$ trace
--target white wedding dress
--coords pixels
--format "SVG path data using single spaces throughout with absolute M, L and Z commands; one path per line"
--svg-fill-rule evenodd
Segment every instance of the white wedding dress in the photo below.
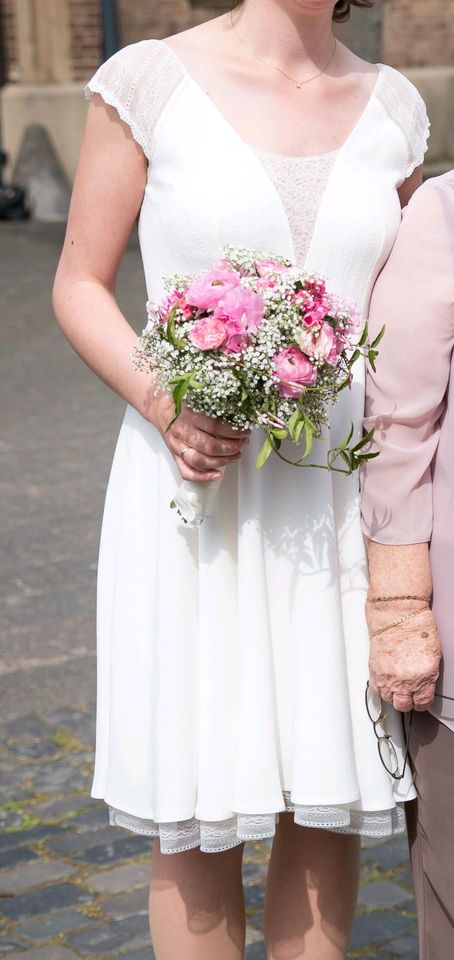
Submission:
M 401 802 L 415 796 L 410 776 L 394 782 L 382 766 L 364 701 L 369 644 L 364 612 L 367 583 L 366 559 L 358 511 L 358 478 L 293 468 L 271 458 L 260 473 L 254 467 L 262 436 L 256 431 L 241 464 L 228 467 L 211 517 L 199 530 L 183 527 L 169 505 L 179 482 L 178 471 L 159 433 L 130 406 L 120 432 L 107 494 L 100 553 L 98 595 L 98 712 L 96 764 L 93 793 L 110 805 L 112 822 L 141 833 L 160 836 L 162 851 L 171 853 L 198 846 L 207 851 L 224 850 L 244 840 L 273 836 L 279 811 L 291 810 L 298 824 L 378 837 L 404 829 Z M 147 40 L 122 50 L 101 67 L 86 89 L 116 108 L 149 159 L 149 175 L 138 228 L 149 299 L 162 297 L 164 276 L 208 269 L 227 243 L 283 255 L 325 276 L 330 290 L 357 300 L 365 317 L 372 285 L 391 249 L 401 217 L 396 189 L 422 160 L 429 128 L 424 106 L 414 87 L 394 69 L 379 65 L 375 91 L 342 148 L 322 157 L 299 159 L 259 154 L 244 142 L 164 41 Z M 358 438 L 362 430 L 364 370 L 357 370 L 352 390 L 343 392 L 331 423 L 331 443 L 341 441 L 353 419 Z M 388 708 L 387 726 L 402 756 L 401 718 Z M 313 454 L 325 461 L 325 444 Z

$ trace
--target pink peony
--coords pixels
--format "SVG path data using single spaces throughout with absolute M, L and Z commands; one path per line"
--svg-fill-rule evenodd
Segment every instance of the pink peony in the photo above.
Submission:
M 227 335 L 227 339 L 223 346 L 223 350 L 227 353 L 239 353 L 248 345 L 247 326 L 247 321 L 245 315 L 239 320 L 233 320 L 229 318 L 225 318 L 225 327 Z
M 333 366 L 337 365 L 340 352 L 343 350 L 338 338 L 330 325 L 325 322 L 322 325 L 320 330 L 307 329 L 303 327 L 299 333 L 297 339 L 298 345 L 305 355 L 323 361 Z
M 303 353 L 310 357 L 315 357 L 317 346 L 317 332 L 314 332 L 310 329 L 302 327 L 296 338 L 298 345 Z
M 279 273 L 288 271 L 289 267 L 279 262 L 272 259 L 263 259 L 256 262 L 256 268 L 260 277 L 266 277 L 273 273 Z
M 182 295 L 179 291 L 175 290 L 170 294 L 160 303 L 159 308 L 159 314 L 161 318 L 162 322 L 166 322 L 171 311 L 173 307 L 181 305 L 182 299 Z
M 321 359 L 333 366 L 337 365 L 339 357 L 339 343 L 335 333 L 331 326 L 325 322 L 322 326 L 321 330 L 317 338 L 316 347 L 316 355 Z
M 189 334 L 189 338 L 194 346 L 203 351 L 216 349 L 224 343 L 227 335 L 225 325 L 220 318 L 211 315 L 198 320 L 192 329 Z
M 245 324 L 245 329 L 251 332 L 256 331 L 263 318 L 264 306 L 262 297 L 254 292 L 241 286 L 228 290 L 219 303 L 219 311 L 227 318 L 231 321 Z
M 303 391 L 305 386 L 309 386 L 314 384 L 317 378 L 317 372 L 308 359 L 297 347 L 288 347 L 275 355 L 273 363 L 274 372 L 277 380 L 279 381 L 278 388 L 282 396 L 287 397 L 295 397 L 300 395 Z
M 216 267 L 198 276 L 189 285 L 186 291 L 185 299 L 188 304 L 203 311 L 214 309 L 227 292 L 238 287 L 239 283 L 239 275 L 234 271 Z

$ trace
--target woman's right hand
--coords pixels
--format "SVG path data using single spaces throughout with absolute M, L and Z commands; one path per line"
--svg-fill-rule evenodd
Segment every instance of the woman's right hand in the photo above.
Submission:
M 175 410 L 173 400 L 169 394 L 162 393 L 157 396 L 149 418 L 161 434 L 177 465 L 183 479 L 198 483 L 208 483 L 218 479 L 222 476 L 221 468 L 240 460 L 245 447 L 249 441 L 250 431 L 241 431 L 233 429 L 230 425 L 220 419 L 211 418 L 203 414 L 194 412 L 184 405 L 181 413 L 169 430 L 168 426 L 174 416 Z

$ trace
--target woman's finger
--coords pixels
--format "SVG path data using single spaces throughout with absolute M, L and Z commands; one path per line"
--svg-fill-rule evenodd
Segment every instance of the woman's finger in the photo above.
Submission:
M 249 438 L 251 431 L 238 430 L 219 418 L 212 418 L 200 413 L 195 413 L 186 408 L 187 416 L 191 418 L 192 424 L 202 431 L 212 436 L 230 439 L 245 439 Z
M 180 473 L 183 480 L 190 481 L 196 483 L 204 484 L 212 482 L 220 478 L 223 475 L 218 471 L 201 472 L 190 467 L 181 457 L 175 456 L 175 461 L 178 467 Z
M 230 457 L 208 457 L 189 447 L 181 458 L 192 469 L 202 472 L 210 472 L 217 471 L 221 468 L 238 461 L 241 459 L 242 454 L 240 453 Z
M 411 695 L 394 694 L 392 700 L 394 708 L 399 711 L 404 713 L 409 712 L 413 709 L 414 704 L 413 699 Z
M 245 441 L 221 439 L 211 436 L 192 426 L 180 424 L 178 427 L 178 420 L 168 436 L 168 443 L 170 443 L 172 451 L 179 455 L 184 448 L 187 447 L 205 456 L 217 458 L 233 457 L 240 453 L 244 449 Z

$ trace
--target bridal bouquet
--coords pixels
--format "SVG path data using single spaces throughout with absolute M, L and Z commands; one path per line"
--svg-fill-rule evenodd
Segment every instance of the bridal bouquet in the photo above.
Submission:
M 353 365 L 360 356 L 367 356 L 373 367 L 383 330 L 370 347 L 367 343 L 367 327 L 359 334 L 357 310 L 352 302 L 342 301 L 328 292 L 323 278 L 303 273 L 279 256 L 265 258 L 250 250 L 225 247 L 223 260 L 198 276 L 177 276 L 166 281 L 167 297 L 158 305 L 147 303 L 148 322 L 134 354 L 137 367 L 154 372 L 157 388 L 172 392 L 176 414 L 169 427 L 180 414 L 183 402 L 195 412 L 222 419 L 238 429 L 261 428 L 265 438 L 256 463 L 260 469 L 272 453 L 297 467 L 314 467 L 307 461 L 315 440 L 323 439 L 323 426 L 329 423 L 329 408 L 335 403 L 339 392 L 351 383 Z M 172 503 L 185 521 L 198 526 L 209 514 L 221 479 L 206 485 L 183 481 Z M 326 461 L 320 468 L 351 474 L 365 460 L 377 455 L 362 451 L 373 435 L 373 431 L 352 445 L 353 426 L 339 447 L 328 449 Z M 280 446 L 285 439 L 300 447 L 300 456 L 295 461 L 284 455 Z

